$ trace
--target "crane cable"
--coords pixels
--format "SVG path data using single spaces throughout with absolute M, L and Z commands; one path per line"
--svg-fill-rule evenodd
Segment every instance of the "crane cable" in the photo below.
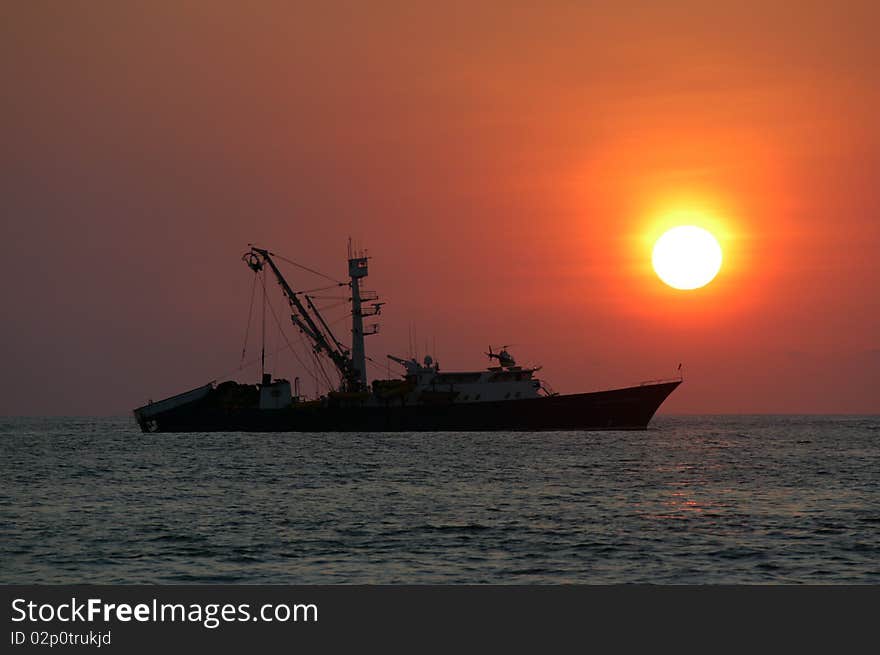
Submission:
M 313 292 L 320 291 L 324 291 L 337 288 L 343 286 L 349 286 L 349 283 L 340 282 L 333 285 L 308 289 L 300 291 L 295 291 L 296 294 L 309 294 Z
M 343 286 L 348 284 L 332 277 L 298 263 L 285 257 L 273 252 L 268 253 L 276 258 L 286 262 L 306 271 L 324 278 L 336 283 L 340 286 Z
M 267 300 L 267 303 L 278 328 L 288 347 L 294 355 L 297 361 L 305 370 L 309 371 L 309 366 L 303 362 L 296 350 L 294 348 L 283 329 L 283 328 L 271 300 Z
M 303 362 L 299 355 L 293 347 L 282 327 L 271 300 L 266 300 L 278 328 L 298 362 L 306 371 L 312 372 L 311 367 Z M 299 264 L 275 253 L 270 253 L 275 257 L 312 273 L 328 279 L 336 283 L 333 287 L 323 287 L 315 290 L 325 290 L 340 286 L 347 286 L 347 283 L 341 282 L 312 269 Z M 313 351 L 317 368 L 328 387 L 332 389 L 333 383 L 325 369 L 322 361 L 317 352 Z M 263 282 L 265 294 L 265 279 Z M 297 293 L 305 293 L 303 292 L 294 292 Z
M 248 316 L 239 366 L 239 371 L 243 368 L 246 355 L 246 351 L 249 338 L 249 332 L 252 319 L 253 309 L 258 273 L 255 272 L 255 276 L 252 285 Z

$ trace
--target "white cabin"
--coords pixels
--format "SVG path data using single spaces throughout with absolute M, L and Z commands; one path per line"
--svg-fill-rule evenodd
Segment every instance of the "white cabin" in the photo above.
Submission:
M 430 356 L 426 356 L 421 364 L 414 358 L 406 360 L 392 356 L 388 357 L 403 365 L 406 370 L 405 380 L 410 383 L 410 389 L 403 399 L 406 404 L 416 404 L 442 400 L 446 402 L 463 403 L 487 402 L 535 398 L 552 393 L 534 375 L 541 367 L 523 367 L 515 365 L 514 360 L 504 350 L 499 360 L 505 365 L 492 367 L 479 371 L 466 371 L 442 372 Z

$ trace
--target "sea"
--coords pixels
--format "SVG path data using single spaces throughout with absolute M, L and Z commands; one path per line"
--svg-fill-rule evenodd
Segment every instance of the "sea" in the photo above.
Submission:
M 880 584 L 880 416 L 676 416 L 660 415 L 642 432 L 456 433 L 266 433 L 141 434 L 131 418 L 0 418 L 0 584 L 79 583 L 489 584 Z

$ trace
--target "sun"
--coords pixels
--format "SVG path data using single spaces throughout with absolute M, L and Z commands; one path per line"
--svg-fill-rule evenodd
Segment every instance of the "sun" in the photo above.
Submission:
M 655 243 L 652 254 L 652 262 L 654 270 L 662 281 L 671 287 L 681 290 L 691 290 L 703 287 L 713 280 L 721 268 L 722 258 L 721 248 L 715 237 L 705 229 L 691 225 L 681 225 L 668 230 Z

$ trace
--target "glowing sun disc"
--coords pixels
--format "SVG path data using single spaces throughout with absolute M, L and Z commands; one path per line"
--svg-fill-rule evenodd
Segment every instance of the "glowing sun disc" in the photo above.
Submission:
M 673 228 L 664 233 L 655 243 L 652 254 L 652 262 L 654 270 L 662 281 L 671 287 L 682 290 L 693 290 L 704 286 L 713 280 L 719 271 L 722 263 L 722 253 L 720 245 L 713 235 L 703 228 L 688 225 Z

